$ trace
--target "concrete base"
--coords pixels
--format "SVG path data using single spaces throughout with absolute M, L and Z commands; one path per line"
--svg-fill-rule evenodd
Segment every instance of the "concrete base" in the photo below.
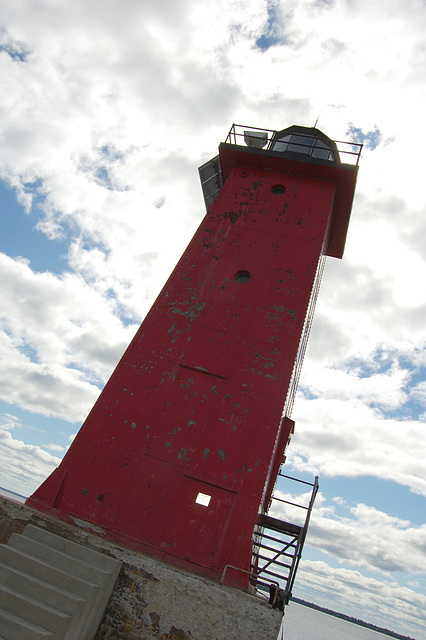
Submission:
M 28 522 L 121 561 L 123 566 L 101 623 L 95 636 L 95 640 L 215 640 L 276 640 L 283 615 L 258 597 L 219 584 L 173 567 L 111 542 L 97 535 L 89 523 L 78 522 L 77 528 L 14 501 L 0 497 L 0 543 L 6 543 L 13 532 L 22 533 Z

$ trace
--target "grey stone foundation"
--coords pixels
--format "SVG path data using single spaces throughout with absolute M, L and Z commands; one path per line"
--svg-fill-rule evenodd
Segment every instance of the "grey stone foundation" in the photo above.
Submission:
M 21 533 L 29 523 L 117 559 L 123 563 L 122 567 L 103 618 L 93 640 L 276 640 L 283 615 L 270 607 L 265 600 L 238 590 L 229 588 L 158 561 L 98 536 L 95 532 L 83 527 L 90 527 L 89 523 L 79 523 L 78 527 L 63 522 L 12 500 L 0 497 L 0 543 L 6 543 L 13 532 Z

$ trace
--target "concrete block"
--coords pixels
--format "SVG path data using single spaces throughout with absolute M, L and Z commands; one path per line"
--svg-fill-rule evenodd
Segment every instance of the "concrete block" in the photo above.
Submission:
M 8 640 L 54 640 L 55 637 L 53 633 L 37 625 L 30 623 L 15 615 L 6 611 L 0 609 L 0 628 Z
M 76 635 L 71 637 L 81 640 L 87 636 L 87 638 L 93 637 L 101 621 L 121 568 L 121 562 L 104 554 L 98 552 L 82 544 L 77 544 L 62 537 L 30 524 L 26 526 L 22 536 L 12 536 L 9 543 L 33 554 L 37 554 L 42 559 L 57 566 L 66 567 L 70 570 L 97 583 L 99 588 L 85 608 L 85 612 L 80 620 L 80 624 L 75 624 Z
M 65 632 L 71 619 L 71 616 L 49 606 L 39 602 L 29 596 L 25 596 L 3 586 L 0 586 L 0 608 L 19 617 L 23 618 L 28 622 L 39 626 L 49 631 L 55 632 L 55 639 L 62 640 L 65 636 Z
M 0 584 L 25 596 L 34 597 L 40 602 L 73 616 L 77 618 L 85 602 L 83 598 L 59 588 L 58 586 L 51 586 L 49 584 L 6 565 L 0 563 Z
M 7 546 L 17 550 L 52 566 L 89 582 L 98 586 L 103 584 L 103 581 L 109 577 L 109 574 L 101 569 L 88 564 L 84 561 L 69 556 L 65 553 L 58 551 L 27 537 L 13 533 L 10 538 Z
M 56 535 L 45 529 L 29 524 L 25 527 L 22 536 L 29 538 L 76 559 L 83 561 L 92 566 L 117 576 L 122 564 L 115 559 L 88 547 L 83 543 L 77 544 L 61 536 Z
M 66 640 L 93 640 L 96 632 L 102 620 L 108 603 L 114 588 L 121 566 L 121 562 L 117 562 L 115 570 L 113 574 L 109 574 L 98 588 L 86 605 L 80 624 L 73 625 L 72 633 L 68 636 Z
M 96 585 L 83 579 L 62 570 L 58 569 L 47 563 L 38 560 L 7 545 L 0 545 L 0 562 L 26 573 L 31 576 L 70 592 L 87 600 L 93 596 L 96 590 Z

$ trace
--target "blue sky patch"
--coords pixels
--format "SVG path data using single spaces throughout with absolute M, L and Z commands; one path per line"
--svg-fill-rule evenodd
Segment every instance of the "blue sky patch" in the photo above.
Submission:
M 105 188 L 111 191 L 114 190 L 108 170 L 105 166 L 100 166 L 95 170 L 94 175 L 96 183 Z
M 47 416 L 23 409 L 14 404 L 11 404 L 0 400 L 0 426 L 3 426 L 7 423 L 11 422 L 15 424 L 15 428 L 11 431 L 13 438 L 27 442 L 29 441 L 33 444 L 42 447 L 46 447 L 49 443 L 54 442 L 61 446 L 65 449 L 69 444 L 69 437 L 77 431 L 81 425 L 81 421 L 77 421 L 73 423 L 56 417 Z M 55 452 L 52 454 L 61 457 L 61 453 Z M 8 416 L 13 416 L 14 419 L 10 420 Z
M 33 270 L 41 272 L 50 271 L 56 274 L 62 273 L 67 265 L 66 256 L 68 249 L 68 242 L 64 240 L 53 240 L 46 237 L 41 231 L 37 229 L 37 225 L 44 217 L 37 207 L 33 207 L 30 214 L 26 213 L 23 206 L 17 200 L 16 191 L 8 187 L 4 182 L 0 181 L 0 224 L 1 228 L 0 241 L 0 251 L 14 258 L 22 256 L 29 260 Z M 34 194 L 37 187 L 37 183 L 31 183 L 28 187 Z M 43 196 L 36 196 L 35 201 L 42 200 Z
M 17 62 L 26 62 L 27 58 L 28 58 L 29 52 L 22 47 L 2 44 L 0 47 L 0 52 L 3 52 L 9 55 L 11 59 Z
M 349 123 L 348 129 L 345 134 L 355 142 L 363 144 L 368 149 L 373 150 L 378 147 L 382 140 L 382 134 L 377 126 L 371 130 L 366 133 L 360 128 L 356 127 L 353 123 Z
M 343 508 L 331 502 L 332 497 L 343 496 L 348 507 L 355 507 L 359 502 L 395 517 L 408 520 L 415 525 L 422 525 L 424 518 L 424 497 L 410 491 L 409 488 L 392 481 L 369 476 L 359 476 L 352 478 L 339 476 L 334 478 L 320 477 L 320 489 L 327 499 L 327 504 L 334 504 L 337 513 L 343 516 L 348 516 L 347 507 Z
M 265 33 L 262 34 L 256 41 L 256 47 L 257 47 L 264 51 L 277 44 L 280 42 L 279 38 L 275 35 L 276 29 L 277 15 L 276 5 L 269 1 L 267 7 L 267 12 L 268 16 Z

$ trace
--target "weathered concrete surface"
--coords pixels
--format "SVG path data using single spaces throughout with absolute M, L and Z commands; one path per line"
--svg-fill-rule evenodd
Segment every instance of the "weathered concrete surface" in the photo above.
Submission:
M 94 640 L 242 640 L 276 640 L 281 622 L 281 613 L 259 598 L 218 584 L 175 568 L 106 540 L 89 530 L 90 524 L 79 522 L 79 527 L 72 526 L 14 501 L 0 497 L 0 543 L 6 543 L 12 532 L 21 533 L 28 522 L 123 561 L 123 566 L 103 619 Z

